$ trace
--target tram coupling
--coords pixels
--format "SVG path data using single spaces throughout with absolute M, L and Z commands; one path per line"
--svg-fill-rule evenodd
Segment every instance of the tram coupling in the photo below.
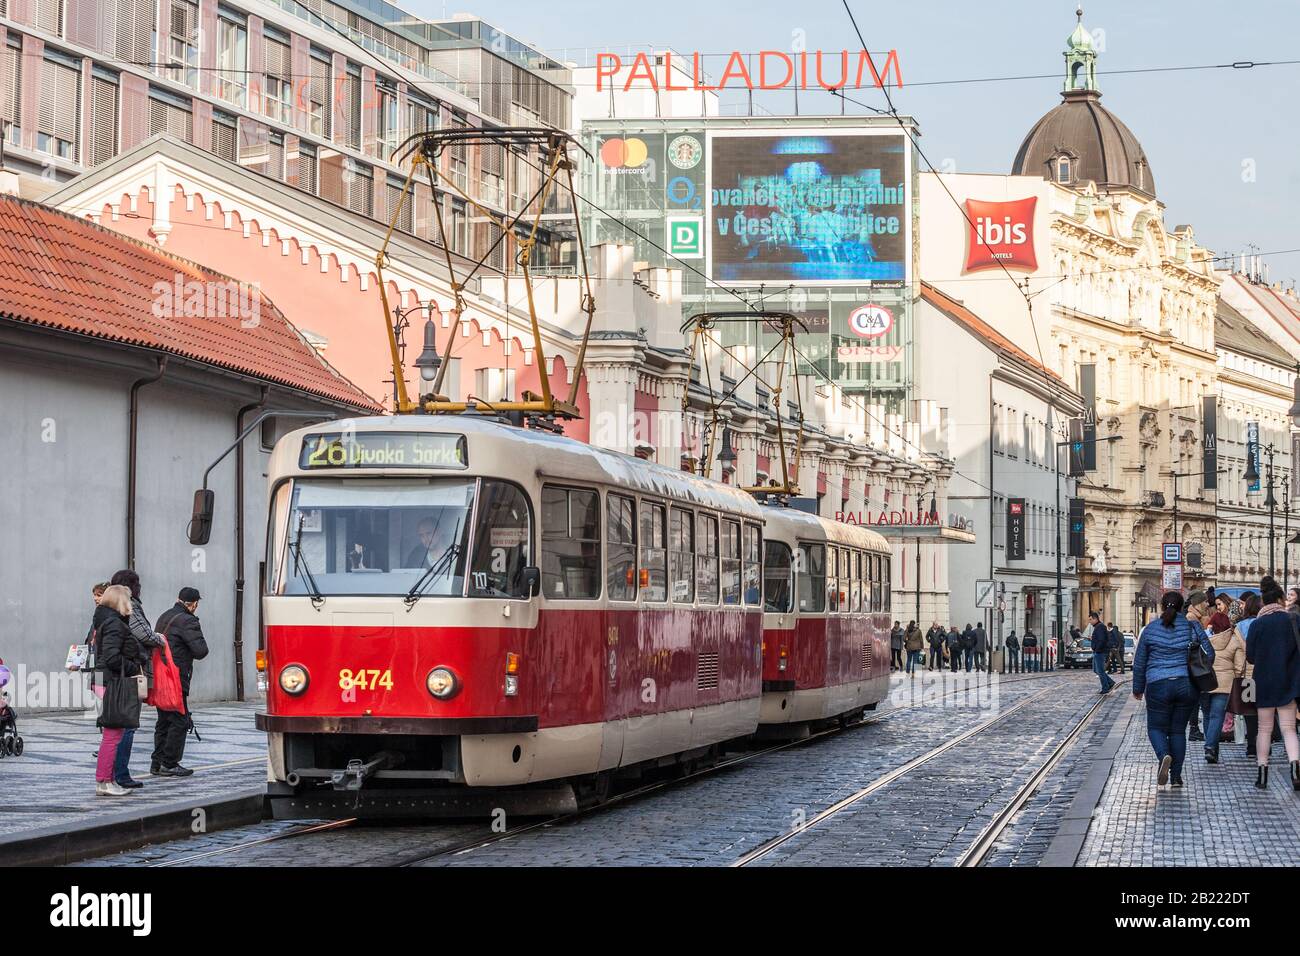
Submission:
M 344 769 L 331 771 L 330 782 L 335 791 L 356 791 L 362 788 L 367 778 L 379 771 L 396 768 L 405 760 L 401 754 L 393 751 L 381 751 L 365 762 L 356 758 L 350 759 Z

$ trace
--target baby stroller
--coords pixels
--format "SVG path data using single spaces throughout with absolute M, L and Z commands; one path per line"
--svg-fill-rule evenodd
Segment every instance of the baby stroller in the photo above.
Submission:
M 23 739 L 18 732 L 16 713 L 10 704 L 8 696 L 3 689 L 11 680 L 11 671 L 3 665 L 3 660 L 0 660 L 0 758 L 7 756 L 21 756 L 24 749 Z

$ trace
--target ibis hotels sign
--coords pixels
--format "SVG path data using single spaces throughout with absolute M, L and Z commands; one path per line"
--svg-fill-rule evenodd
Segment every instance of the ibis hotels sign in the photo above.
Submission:
M 968 223 L 968 248 L 964 272 L 1006 268 L 1034 272 L 1037 268 L 1034 235 L 1034 222 L 1037 196 L 1024 199 L 1004 202 L 967 200 L 965 206 Z

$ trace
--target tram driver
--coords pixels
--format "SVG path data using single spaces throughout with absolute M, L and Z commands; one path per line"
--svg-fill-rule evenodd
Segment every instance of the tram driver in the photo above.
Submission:
M 429 569 L 434 566 L 441 560 L 454 543 L 455 527 L 426 516 L 420 520 L 417 527 L 419 542 L 409 553 L 404 567 Z

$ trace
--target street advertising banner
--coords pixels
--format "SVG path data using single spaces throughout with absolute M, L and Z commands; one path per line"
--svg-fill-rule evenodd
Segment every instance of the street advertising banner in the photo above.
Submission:
M 911 146 L 902 131 L 798 134 L 714 132 L 709 136 L 709 273 L 715 281 L 734 283 L 867 284 L 898 288 L 911 282 Z
M 1203 440 L 1202 485 L 1205 490 L 1217 490 L 1217 396 L 1204 396 L 1203 401 Z
M 1253 464 L 1256 476 L 1253 481 L 1248 482 L 1247 487 L 1248 493 L 1258 493 L 1261 489 L 1260 475 L 1262 471 L 1262 462 L 1260 453 L 1259 432 L 1259 422 L 1247 422 L 1247 461 Z
M 1008 560 L 1024 560 L 1026 555 L 1025 532 L 1025 498 L 1009 498 L 1007 502 L 1007 523 L 1006 554 Z

